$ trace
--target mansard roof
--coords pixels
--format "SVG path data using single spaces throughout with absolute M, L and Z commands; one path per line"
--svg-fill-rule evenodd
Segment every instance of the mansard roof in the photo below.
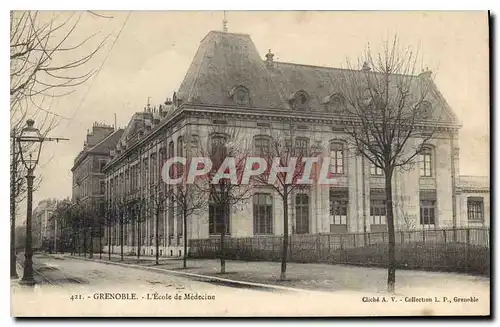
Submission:
M 229 95 L 234 87 L 241 85 L 248 89 L 251 103 L 253 107 L 268 108 L 283 108 L 286 104 L 276 86 L 249 35 L 211 31 L 202 41 L 194 57 L 177 94 L 179 99 L 183 102 L 229 106 L 235 104 Z
M 178 91 L 179 104 L 186 103 L 214 106 L 236 106 L 235 100 L 231 98 L 234 88 L 241 86 L 248 90 L 250 101 L 248 107 L 276 109 L 292 109 L 294 97 L 302 92 L 307 95 L 307 106 L 310 111 L 326 112 L 326 100 L 340 90 L 336 89 L 336 80 L 348 71 L 354 73 L 355 78 L 361 78 L 362 71 L 279 62 L 266 61 L 262 59 L 249 35 L 215 31 L 211 31 L 203 39 Z M 459 121 L 433 82 L 431 80 L 429 97 L 435 109 L 433 112 L 440 121 L 454 124 Z M 413 76 L 412 87 L 416 91 L 418 87 L 418 80 L 427 77 Z

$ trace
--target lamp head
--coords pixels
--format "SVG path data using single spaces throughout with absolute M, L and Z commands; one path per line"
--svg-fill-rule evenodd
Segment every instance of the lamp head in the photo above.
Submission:
M 29 170 L 33 170 L 36 166 L 38 162 L 40 154 L 41 146 L 44 139 L 37 128 L 34 127 L 34 120 L 29 118 L 26 122 L 26 127 L 24 127 L 22 131 L 20 136 L 18 137 L 19 151 L 21 155 L 21 159 L 25 167 Z

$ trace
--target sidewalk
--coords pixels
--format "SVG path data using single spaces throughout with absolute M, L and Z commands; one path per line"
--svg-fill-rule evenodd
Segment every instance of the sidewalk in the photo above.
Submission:
M 161 258 L 160 265 L 155 266 L 155 257 L 143 257 L 139 266 L 154 267 L 177 273 L 185 273 L 224 278 L 230 280 L 280 286 L 317 291 L 354 291 L 373 292 L 377 293 L 386 291 L 387 270 L 382 268 L 370 268 L 341 265 L 287 263 L 287 281 L 279 281 L 281 262 L 251 262 L 226 260 L 226 274 L 220 274 L 220 261 L 213 259 L 190 259 L 187 263 L 188 269 L 182 269 L 182 259 L 176 258 L 169 259 Z M 426 292 L 430 290 L 466 293 L 471 294 L 481 293 L 489 296 L 490 282 L 489 278 L 449 273 L 430 272 L 409 270 L 397 270 L 396 275 L 396 282 L 398 293 L 411 291 L 411 295 L 420 290 Z M 122 263 L 137 265 L 137 258 L 128 256 Z M 111 257 L 113 262 L 119 262 L 120 255 L 116 255 Z M 107 256 L 103 256 L 103 261 L 108 261 Z

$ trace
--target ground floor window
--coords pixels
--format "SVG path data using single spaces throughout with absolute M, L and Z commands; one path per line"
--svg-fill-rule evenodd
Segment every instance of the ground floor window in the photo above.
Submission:
M 387 215 L 386 210 L 386 201 L 385 190 L 381 189 L 370 189 L 370 225 L 386 225 L 387 223 L 386 219 Z
M 385 225 L 386 223 L 386 201 L 384 200 L 371 200 L 370 203 L 370 214 L 371 224 L 380 225 Z
M 469 197 L 467 200 L 467 213 L 468 221 L 471 222 L 483 222 L 484 218 L 484 207 L 483 198 Z
M 230 227 L 230 208 L 228 204 L 222 204 L 215 201 L 211 200 L 209 204 L 209 234 L 221 234 L 225 227 L 225 233 L 229 235 Z M 224 220 L 224 212 L 225 212 L 227 216 Z
M 436 195 L 435 191 L 426 191 L 424 192 L 420 192 L 420 224 L 425 227 L 426 226 L 434 226 L 436 222 Z
M 330 188 L 330 225 L 347 225 L 348 201 L 348 193 L 347 189 L 340 189 Z
M 309 233 L 309 196 L 306 194 L 297 194 L 295 199 L 296 215 L 296 222 L 295 233 L 300 234 L 304 234 Z
M 253 205 L 254 235 L 265 234 L 273 234 L 272 204 L 272 195 L 264 193 L 256 193 L 253 197 Z

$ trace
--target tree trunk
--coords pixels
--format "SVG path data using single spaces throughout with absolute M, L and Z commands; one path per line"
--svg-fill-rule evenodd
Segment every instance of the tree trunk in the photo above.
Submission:
M 226 271 L 225 252 L 224 246 L 224 242 L 226 229 L 227 220 L 226 217 L 227 215 L 226 210 L 226 206 L 224 203 L 223 208 L 223 225 L 220 236 L 220 260 L 221 266 L 220 273 L 225 275 Z
M 385 183 L 386 199 L 387 224 L 388 232 L 388 275 L 387 284 L 388 292 L 394 292 L 395 290 L 395 238 L 394 219 L 392 197 L 392 172 L 386 173 Z
M 83 249 L 84 257 L 88 256 L 87 255 L 87 236 L 86 225 L 83 229 Z
M 156 265 L 159 265 L 159 215 L 160 217 L 158 210 L 156 213 L 156 220 L 155 222 L 156 226 L 155 235 L 156 253 Z
M 120 257 L 121 259 L 119 260 L 123 261 L 124 259 L 124 250 L 123 252 L 124 248 L 124 227 L 123 216 L 121 216 L 120 221 Z
M 137 225 L 137 257 L 138 263 L 140 263 L 140 259 L 141 243 L 141 223 L 139 219 L 138 218 Z
M 111 260 L 111 251 L 112 247 L 111 232 L 111 224 L 112 223 L 108 222 L 108 258 L 110 262 Z
M 284 227 L 283 234 L 283 243 L 282 254 L 280 281 L 285 281 L 286 279 L 286 269 L 288 250 L 288 240 L 289 236 L 288 229 L 288 192 L 287 187 L 285 184 L 283 195 L 284 193 L 283 200 L 283 229 Z
M 102 224 L 100 224 L 99 227 L 99 258 L 101 261 L 102 257 L 102 252 L 103 248 L 102 243 L 102 235 L 103 231 Z
M 89 233 L 90 234 L 89 237 L 90 237 L 89 242 L 89 258 L 93 258 L 93 229 L 91 225 Z
M 188 239 L 187 236 L 187 214 L 186 210 L 184 210 L 183 217 L 183 230 L 184 236 L 183 240 L 184 246 L 183 267 L 185 270 L 187 267 L 187 255 L 188 257 L 187 248 Z

